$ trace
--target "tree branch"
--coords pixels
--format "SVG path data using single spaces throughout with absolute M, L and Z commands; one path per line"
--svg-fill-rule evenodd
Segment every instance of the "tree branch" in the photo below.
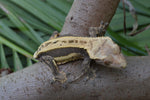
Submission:
M 110 22 L 115 12 L 117 7 L 120 0 L 88 0 L 75 0 L 75 1 L 72 6 L 68 15 L 67 14 L 66 20 L 61 32 L 61 35 L 68 34 L 83 36 L 89 36 L 88 31 L 89 27 L 97 27 L 99 26 L 101 21 L 108 22 Z
M 79 80 L 73 83 L 67 85 L 67 87 L 64 87 L 64 84 L 58 83 L 59 82 L 52 83 L 52 75 L 49 67 L 41 63 L 37 63 L 29 67 L 22 70 L 6 76 L 0 78 L 0 100 L 22 100 L 20 99 L 27 100 L 50 100 L 50 99 L 54 100 L 58 99 L 73 100 L 79 99 L 80 100 L 86 99 L 87 100 L 96 99 L 96 100 L 100 99 L 109 100 L 135 100 L 150 99 L 150 69 L 149 67 L 150 63 L 149 61 L 150 57 L 127 57 L 128 65 L 126 69 L 121 69 L 121 70 L 102 67 L 99 65 L 93 64 L 92 66 L 96 72 L 96 77 L 92 79 L 87 79 L 87 74 Z M 75 34 L 81 36 L 88 36 L 88 28 L 91 26 L 99 26 L 100 21 L 102 20 L 109 23 L 117 7 L 119 0 L 75 0 L 71 9 L 67 17 L 63 28 L 60 34 Z M 67 73 L 69 72 L 70 74 L 67 78 L 71 80 L 78 76 L 81 72 L 81 65 L 82 61 L 73 62 L 63 65 L 59 66 L 61 70 Z

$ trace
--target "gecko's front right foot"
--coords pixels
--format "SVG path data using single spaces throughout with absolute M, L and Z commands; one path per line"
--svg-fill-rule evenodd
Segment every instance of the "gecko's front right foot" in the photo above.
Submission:
M 99 27 L 90 27 L 89 29 L 89 33 L 90 37 L 97 37 L 104 36 L 106 31 L 107 25 L 108 27 L 108 22 L 104 23 L 102 20 Z

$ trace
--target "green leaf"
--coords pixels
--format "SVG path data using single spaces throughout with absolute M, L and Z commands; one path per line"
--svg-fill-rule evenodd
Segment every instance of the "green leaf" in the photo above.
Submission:
M 150 10 L 150 9 L 145 6 L 147 4 L 141 4 L 139 1 L 141 0 L 135 0 L 130 2 L 134 5 L 133 6 L 137 7 L 136 8 L 136 12 L 141 13 L 139 14 L 143 14 L 149 16 L 150 16 L 150 12 L 149 14 Z M 149 4 L 149 1 L 146 1 L 145 3 Z M 142 0 L 142 1 L 143 1 L 143 0 Z M 143 2 L 143 3 L 144 3 L 144 2 Z
M 147 55 L 146 50 L 142 48 L 141 48 L 137 45 L 130 41 L 125 38 L 124 38 L 121 36 L 120 36 L 112 31 L 109 27 L 107 31 L 108 33 L 106 35 L 110 36 L 114 41 L 118 43 L 121 47 L 126 48 L 126 49 L 134 54 L 139 55 Z
M 13 42 L 22 47 L 31 52 L 34 52 L 36 49 L 37 45 L 35 45 L 35 43 L 30 41 L 27 39 L 23 38 L 20 36 L 15 32 L 4 24 L 4 23 L 0 21 L 0 35 L 5 37 L 10 40 L 12 41 L 10 42 Z
M 6 6 L 10 9 L 11 9 L 11 10 L 14 14 L 19 16 L 19 17 L 23 19 L 32 26 L 34 27 L 32 28 L 40 29 L 40 30 L 45 32 L 47 33 L 51 33 L 55 30 L 50 26 L 48 26 L 48 25 L 44 23 L 36 17 L 28 12 L 26 10 L 22 9 L 16 5 L 14 5 L 14 3 L 7 1 L 4 2 L 3 0 L 3 2 L 5 5 Z M 6 21 L 10 23 L 9 25 L 13 23 L 11 22 L 7 19 Z M 11 27 L 16 27 L 13 25 L 11 25 Z M 5 18 L 6 20 L 6 17 Z
M 9 41 L 3 37 L 0 36 L 0 42 L 11 48 L 16 51 L 27 57 L 32 58 L 32 54 L 18 46 Z
M 51 0 L 46 0 L 47 2 L 45 3 L 49 2 L 47 3 L 50 4 L 50 5 L 55 7 L 55 8 L 59 10 L 57 11 L 61 11 L 66 14 L 67 14 L 70 9 L 70 5 L 71 6 L 73 1 L 69 2 L 64 0 L 55 0 L 55 2 Z
M 32 60 L 29 58 L 27 58 L 27 66 L 31 66 L 32 64 Z
M 2 44 L 1 43 L 0 41 L 0 54 L 1 64 L 1 68 L 9 68 L 9 66 L 6 59 L 4 49 Z
M 14 65 L 14 69 L 15 71 L 23 69 L 23 67 L 20 59 L 16 51 L 14 50 L 13 49 L 13 53 Z
M 124 17 L 123 13 L 119 13 L 115 14 L 110 24 L 110 28 L 114 31 L 118 31 L 123 30 L 123 15 Z M 149 24 L 150 22 L 150 18 L 146 16 L 140 15 L 138 15 L 138 25 L 142 25 Z M 129 28 L 127 29 L 132 28 L 134 21 L 134 20 L 130 13 L 126 13 L 126 28 Z
M 1 9 L 6 13 L 8 17 L 14 24 L 15 25 L 26 35 L 34 41 L 35 43 L 40 44 L 43 42 L 42 38 L 38 36 L 34 30 L 30 27 L 31 26 L 27 24 L 22 18 L 18 16 L 13 13 L 12 12 L 9 8 L 5 7 L 1 2 L 0 6 L 4 9 Z
M 41 1 L 37 0 L 31 0 L 33 1 L 29 0 L 10 0 L 13 2 L 22 7 L 39 18 L 40 19 L 49 25 L 50 25 L 55 28 L 55 29 L 60 30 L 62 26 L 61 20 L 58 18 L 60 16 L 55 17 L 57 16 L 53 15 L 54 11 L 52 11 L 50 7 L 46 5 L 44 5 Z

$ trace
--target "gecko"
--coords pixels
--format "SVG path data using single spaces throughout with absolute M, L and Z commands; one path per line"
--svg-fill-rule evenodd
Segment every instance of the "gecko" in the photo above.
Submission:
M 101 35 L 101 34 L 105 32 L 105 30 L 106 24 L 101 23 L 100 26 L 101 27 L 97 27 L 89 28 L 89 35 L 90 33 L 91 37 L 69 36 L 60 36 L 59 38 L 59 35 L 55 33 L 51 39 L 41 44 L 36 52 L 35 52 L 33 57 L 43 62 L 49 66 L 54 76 L 54 78 L 52 79 L 59 81 L 63 83 L 63 82 L 67 80 L 65 73 L 59 71 L 58 65 L 64 64 L 68 62 L 73 61 L 80 59 L 84 59 L 82 65 L 83 68 L 84 66 L 84 70 L 89 68 L 91 60 L 94 60 L 97 64 L 101 64 L 101 65 L 113 68 L 125 68 L 127 63 L 123 55 L 119 46 L 109 37 L 105 37 Z M 102 37 L 97 37 L 98 35 Z M 94 30 L 98 30 L 98 32 L 96 31 Z

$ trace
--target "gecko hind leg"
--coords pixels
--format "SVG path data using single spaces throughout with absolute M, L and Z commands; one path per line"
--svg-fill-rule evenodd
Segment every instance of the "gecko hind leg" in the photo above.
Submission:
M 62 83 L 66 81 L 67 80 L 66 75 L 64 72 L 59 71 L 58 67 L 53 57 L 52 57 L 48 55 L 43 55 L 45 56 L 42 56 L 39 60 L 43 63 L 49 66 L 51 70 L 53 75 L 54 75 L 53 79 L 54 81 L 58 81 Z

